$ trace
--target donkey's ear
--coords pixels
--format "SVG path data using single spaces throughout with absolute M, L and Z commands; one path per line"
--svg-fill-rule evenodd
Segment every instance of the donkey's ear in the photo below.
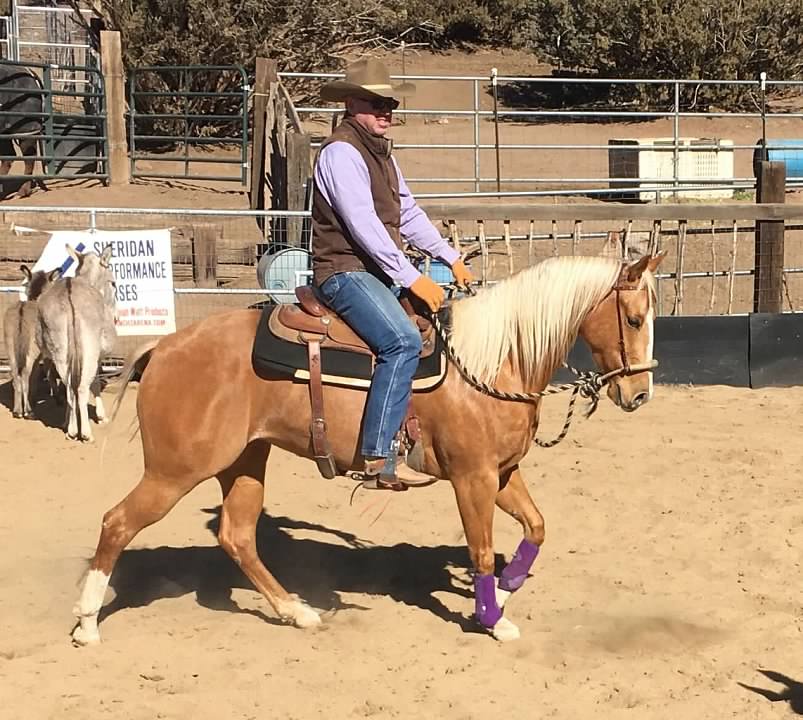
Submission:
M 663 250 L 649 258 L 648 267 L 650 272 L 654 273 L 663 260 L 667 254 L 667 250 Z
M 32 276 L 31 270 L 29 269 L 27 265 L 23 264 L 21 265 L 20 266 L 20 271 L 24 274 L 27 281 L 30 281 Z
M 80 262 L 81 255 L 69 244 L 65 244 L 66 249 L 70 257 L 77 262 Z
M 100 261 L 104 266 L 108 267 L 110 261 L 112 256 L 112 247 L 109 243 L 103 250 L 100 256 Z

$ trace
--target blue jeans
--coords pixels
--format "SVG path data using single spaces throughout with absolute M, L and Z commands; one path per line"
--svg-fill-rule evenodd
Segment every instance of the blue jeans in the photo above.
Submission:
M 422 346 L 420 334 L 399 303 L 396 288 L 389 288 L 374 276 L 366 272 L 345 272 L 335 274 L 323 282 L 318 291 L 323 301 L 343 319 L 368 345 L 377 357 L 363 420 L 361 455 L 370 458 L 390 457 L 391 445 L 404 420 L 412 389 L 412 379 L 417 367 Z

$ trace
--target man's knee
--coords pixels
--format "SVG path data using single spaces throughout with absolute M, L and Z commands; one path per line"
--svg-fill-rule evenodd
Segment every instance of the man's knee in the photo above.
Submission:
M 422 347 L 422 342 L 420 334 L 412 325 L 408 328 L 399 328 L 394 340 L 385 348 L 386 354 L 391 355 L 399 355 L 409 358 L 416 357 L 421 353 Z

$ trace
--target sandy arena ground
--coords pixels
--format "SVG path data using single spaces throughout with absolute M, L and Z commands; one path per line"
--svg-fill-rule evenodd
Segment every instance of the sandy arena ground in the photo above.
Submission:
M 58 414 L 40 406 L 45 422 L 12 420 L 8 384 L 0 386 L 0 489 L 5 507 L 0 526 L 0 717 L 33 719 L 152 718 L 451 718 L 542 717 L 573 718 L 781 718 L 803 713 L 803 599 L 801 595 L 801 552 L 803 548 L 803 486 L 800 481 L 803 388 L 751 391 L 724 387 L 660 387 L 652 403 L 630 416 L 605 401 L 593 419 L 577 422 L 566 442 L 552 450 L 532 450 L 524 474 L 547 522 L 547 542 L 528 583 L 510 602 L 506 613 L 522 630 L 522 640 L 502 646 L 474 629 L 467 554 L 452 493 L 447 483 L 397 496 L 362 495 L 349 507 L 349 480 L 324 481 L 311 464 L 275 451 L 269 463 L 269 485 L 259 530 L 261 555 L 289 590 L 300 594 L 325 615 L 321 630 L 304 631 L 282 626 L 214 539 L 220 499 L 216 482 L 204 483 L 160 523 L 139 535 L 118 564 L 101 624 L 103 646 L 73 649 L 69 636 L 78 581 L 95 546 L 101 515 L 133 486 L 142 467 L 138 441 L 127 442 L 136 392 L 129 393 L 117 425 L 98 429 L 96 445 L 71 444 L 55 426 Z M 498 515 L 495 549 L 508 558 L 521 536 L 512 520 Z M 546 408 L 544 436 L 561 426 L 564 401 L 552 398 Z

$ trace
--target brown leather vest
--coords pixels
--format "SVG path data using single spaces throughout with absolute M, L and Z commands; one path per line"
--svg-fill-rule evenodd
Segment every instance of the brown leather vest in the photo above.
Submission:
M 312 264 L 314 285 L 319 286 L 334 273 L 352 271 L 368 271 L 389 285 L 391 281 L 388 277 L 351 236 L 346 226 L 325 199 L 318 188 L 314 186 L 312 212 Z M 386 139 L 372 135 L 351 118 L 347 116 L 328 138 L 321 144 L 321 150 L 329 144 L 336 141 L 347 142 L 359 151 L 368 169 L 374 206 L 378 217 L 397 246 L 401 249 L 399 184 L 395 166 L 391 158 L 391 143 Z

